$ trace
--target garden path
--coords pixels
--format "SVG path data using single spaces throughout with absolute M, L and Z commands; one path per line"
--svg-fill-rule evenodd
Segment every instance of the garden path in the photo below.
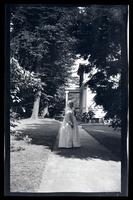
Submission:
M 102 145 L 93 137 L 83 129 L 79 126 L 80 133 L 81 147 L 73 149 L 58 149 L 58 137 L 57 137 L 53 150 L 50 155 L 44 171 L 38 192 L 42 193 L 61 192 L 117 192 L 121 192 L 121 162 L 116 159 L 114 154 L 111 153 L 107 148 Z

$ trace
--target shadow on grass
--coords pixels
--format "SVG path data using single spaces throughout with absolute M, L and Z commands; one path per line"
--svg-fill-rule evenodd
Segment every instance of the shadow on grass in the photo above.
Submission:
M 115 131 L 112 128 L 112 132 L 110 131 L 110 127 L 105 127 L 105 131 L 104 132 L 100 132 L 100 130 L 95 131 L 95 127 L 94 129 L 91 129 L 87 126 L 83 126 L 84 129 L 91 135 L 99 142 L 104 146 L 111 152 L 115 155 L 116 158 L 119 162 L 121 159 L 121 134 L 119 134 Z M 109 128 L 109 132 L 108 130 Z M 104 131 L 104 128 L 103 129 Z
M 90 159 L 99 159 L 109 161 L 120 161 L 121 159 L 121 152 L 120 137 L 116 136 L 110 136 L 110 134 L 106 135 L 105 133 L 91 132 L 90 132 L 88 127 L 82 127 L 89 133 L 98 141 L 104 146 L 108 148 L 109 150 L 110 151 L 105 151 L 105 149 L 95 145 L 91 141 L 85 145 L 81 146 L 80 148 L 60 149 L 58 147 L 58 137 L 59 137 L 58 133 L 60 125 L 60 123 L 56 121 L 47 121 L 49 122 L 43 121 L 45 122 L 41 121 L 36 123 L 32 123 L 31 122 L 27 123 L 24 129 L 20 129 L 24 136 L 28 135 L 32 140 L 32 144 L 38 145 L 42 145 L 46 146 L 57 154 L 64 157 L 69 158 Z M 112 153 L 109 152 L 111 151 Z
M 56 139 L 56 137 L 58 133 L 60 125 L 58 122 L 46 122 L 42 123 L 42 120 L 40 124 L 39 122 L 37 123 L 30 123 L 30 122 L 26 124 L 24 128 L 20 129 L 22 128 L 18 129 L 22 132 L 23 136 L 29 135 L 27 136 L 30 138 L 32 138 L 32 140 L 31 144 L 39 145 L 43 145 L 49 147 L 51 150 L 53 146 Z

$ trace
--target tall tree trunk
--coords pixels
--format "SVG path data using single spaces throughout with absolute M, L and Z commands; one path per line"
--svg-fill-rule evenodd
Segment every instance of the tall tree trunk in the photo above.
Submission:
M 34 119 L 38 119 L 39 107 L 40 103 L 41 91 L 37 91 L 37 93 L 36 93 L 34 102 L 33 107 L 31 118 Z
M 35 97 L 33 107 L 31 118 L 32 119 L 38 119 L 39 108 L 40 104 L 41 91 L 42 90 L 38 89 L 35 95 Z M 37 60 L 36 68 L 35 69 L 35 73 L 39 73 L 39 57 Z

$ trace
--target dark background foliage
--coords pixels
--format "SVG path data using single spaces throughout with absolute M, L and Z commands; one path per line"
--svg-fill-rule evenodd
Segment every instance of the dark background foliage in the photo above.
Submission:
M 35 96 L 37 91 L 42 90 L 39 112 L 49 103 L 51 116 L 52 118 L 54 116 L 53 112 L 57 113 L 61 113 L 64 108 L 65 103 L 64 102 L 65 99 L 62 92 L 67 84 L 67 81 L 71 74 L 71 67 L 78 53 L 80 57 L 89 58 L 89 66 L 80 65 L 79 76 L 85 69 L 85 72 L 90 72 L 95 67 L 98 71 L 89 79 L 88 84 L 92 91 L 96 91 L 95 101 L 97 105 L 102 105 L 104 109 L 107 112 L 106 119 L 112 119 L 112 126 L 121 127 L 122 111 L 122 106 L 121 101 L 126 104 L 126 99 L 125 95 L 122 91 L 126 90 L 126 85 L 123 90 L 122 89 L 122 83 L 127 84 L 127 58 L 126 54 L 127 48 L 126 44 L 127 12 L 127 5 L 89 5 L 80 9 L 76 7 L 61 7 L 53 6 L 49 7 L 40 5 L 36 6 L 22 6 L 10 6 L 11 15 L 10 28 L 11 28 L 10 39 L 10 44 L 11 58 L 15 58 L 19 64 L 19 68 L 15 63 L 11 67 L 11 91 L 12 95 L 11 102 L 11 108 L 21 115 L 19 117 L 29 117 L 31 114 Z M 109 78 L 111 77 L 115 78 L 116 75 L 120 75 L 117 81 Z M 23 73 L 29 73 L 25 79 Z M 30 74 L 32 71 L 34 74 L 31 79 Z

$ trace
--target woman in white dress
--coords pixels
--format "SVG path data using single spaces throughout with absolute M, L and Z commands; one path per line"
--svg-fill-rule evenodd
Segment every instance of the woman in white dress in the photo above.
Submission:
M 67 110 L 66 108 L 65 116 L 59 131 L 59 148 L 65 148 L 80 147 L 79 131 L 78 128 L 77 122 L 73 112 L 74 105 L 72 101 L 68 101 Z

